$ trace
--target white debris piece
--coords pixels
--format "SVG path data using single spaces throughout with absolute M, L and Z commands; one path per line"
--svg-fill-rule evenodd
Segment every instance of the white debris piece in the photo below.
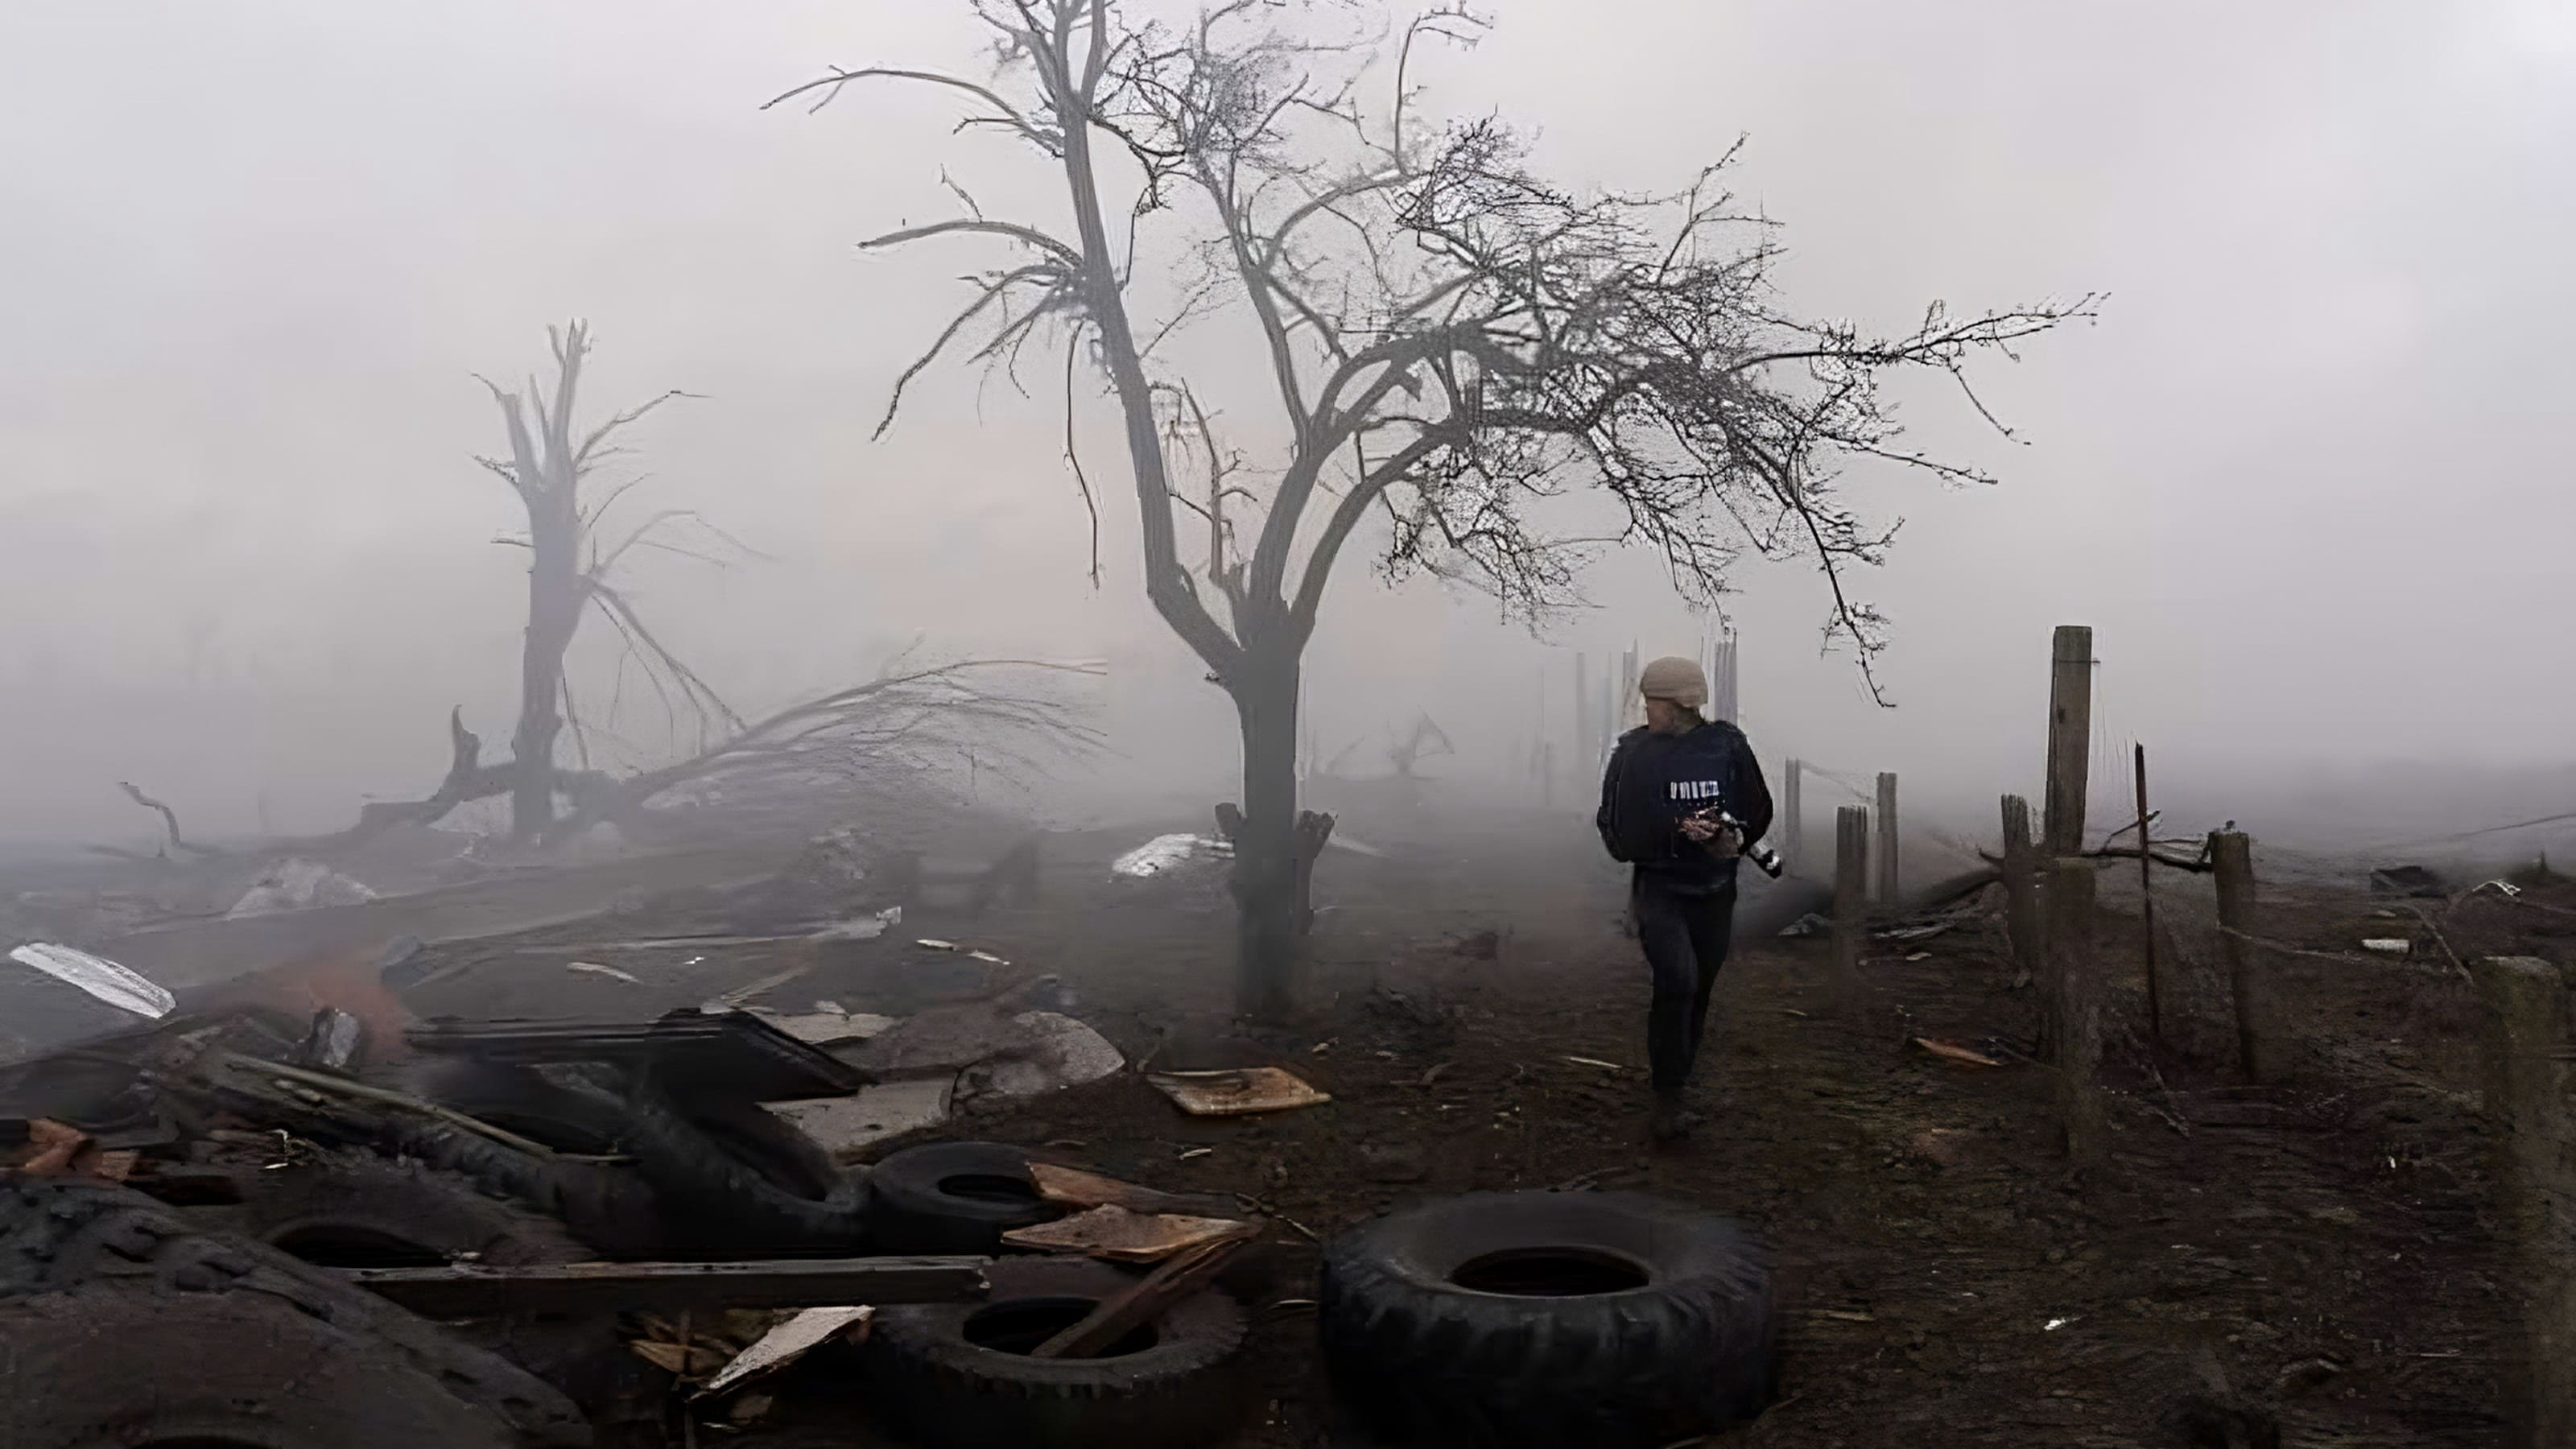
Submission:
M 852 1013 L 818 1002 L 813 1012 L 793 1015 L 781 1014 L 755 1008 L 754 1013 L 786 1033 L 810 1044 L 824 1046 L 842 1042 L 872 1038 L 894 1026 L 897 1018 L 867 1013 Z
M 1132 878 L 1149 878 L 1167 873 L 1194 860 L 1208 856 L 1231 856 L 1232 848 L 1229 842 L 1188 833 L 1160 835 L 1112 861 L 1111 869 L 1114 875 Z
M 15 948 L 9 958 L 69 984 L 98 1000 L 145 1018 L 158 1019 L 175 1009 L 176 1000 L 167 990 L 117 963 L 71 947 L 47 943 L 31 943 Z
M 1386 850 L 1345 834 L 1337 829 L 1326 841 L 1327 848 L 1336 848 L 1372 858 L 1384 858 L 1389 854 Z
M 814 1348 L 868 1322 L 874 1310 L 866 1305 L 804 1308 L 770 1330 L 719 1370 L 700 1391 L 700 1396 L 717 1393 L 754 1376 L 788 1364 Z
M 967 1066 L 958 1078 L 958 1090 L 965 1095 L 1033 1096 L 1106 1078 L 1124 1069 L 1126 1063 L 1122 1053 L 1095 1029 L 1077 1019 L 1056 1012 L 1032 1011 L 1012 1017 L 1012 1024 L 1027 1036 L 992 1058 Z
M 586 961 L 567 962 L 566 970 L 573 972 L 606 976 L 631 984 L 641 984 L 640 979 L 631 973 L 617 967 Z
M 377 899 L 377 893 L 359 881 L 308 859 L 292 859 L 268 870 L 239 900 L 226 915 L 232 919 L 275 913 L 363 903 Z
M 814 932 L 810 939 L 823 942 L 872 940 L 882 936 L 902 919 L 902 906 L 896 905 L 875 913 L 833 922 Z
M 849 1097 L 766 1104 L 768 1111 L 806 1134 L 842 1164 L 853 1162 L 876 1142 L 940 1124 L 948 1117 L 952 1103 L 953 1077 L 887 1083 L 868 1087 Z

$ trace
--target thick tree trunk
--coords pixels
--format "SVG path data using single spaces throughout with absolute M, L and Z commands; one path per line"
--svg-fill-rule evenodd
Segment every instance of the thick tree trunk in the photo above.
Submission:
M 522 698 L 512 747 L 516 778 L 512 791 L 512 834 L 515 841 L 534 841 L 552 824 L 556 783 L 554 743 L 560 728 L 564 657 L 576 628 L 583 600 L 576 552 L 579 530 L 576 519 L 542 517 L 532 506 L 529 616 L 523 646 Z
M 1233 889 L 1238 908 L 1238 1007 L 1245 1016 L 1265 1020 L 1280 1019 L 1290 1006 L 1297 949 L 1299 892 L 1295 758 L 1299 708 L 1299 663 L 1292 652 L 1247 651 L 1245 675 L 1232 682 L 1243 742 L 1244 809 L 1236 838 Z

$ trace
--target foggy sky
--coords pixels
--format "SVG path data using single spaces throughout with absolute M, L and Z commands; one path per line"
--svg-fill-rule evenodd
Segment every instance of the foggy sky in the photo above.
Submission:
M 232 0 L 0 9 L 0 646 L 2 835 L 20 839 L 141 829 L 113 782 L 142 779 L 211 829 L 336 826 L 362 793 L 418 794 L 444 766 L 444 711 L 505 738 L 524 588 L 515 501 L 470 459 L 499 445 L 494 409 L 472 374 L 514 380 L 541 366 L 549 322 L 594 323 L 593 411 L 688 388 L 635 434 L 645 507 L 695 507 L 765 556 L 722 568 L 656 558 L 633 575 L 639 607 L 746 708 L 867 671 L 895 647 L 1112 658 L 1108 701 L 1130 755 L 1162 772 L 1219 781 L 1233 759 L 1230 710 L 1144 606 L 1133 565 L 1134 506 L 1108 412 L 1086 385 L 1079 419 L 1104 496 L 1105 584 L 1092 589 L 1055 394 L 935 369 L 884 442 L 868 441 L 892 379 L 954 309 L 953 278 L 992 259 L 969 248 L 860 256 L 860 237 L 951 213 L 942 164 L 992 211 L 1058 217 L 1057 179 L 998 141 L 948 136 L 957 108 L 939 95 L 885 88 L 811 115 L 758 103 L 836 63 L 973 65 L 978 33 L 947 1 L 464 0 L 414 7 Z M 2105 289 L 2102 316 L 1983 368 L 1982 393 L 2020 438 L 1998 439 L 1953 394 L 1906 391 L 1916 441 L 2002 474 L 1992 491 L 1856 470 L 1853 493 L 1905 525 L 1892 565 L 1858 583 L 1895 621 L 1888 713 L 1870 707 L 1845 655 L 1817 656 L 1826 596 L 1805 569 L 1748 568 L 1731 613 L 1744 636 L 1746 718 L 1757 747 L 1859 769 L 1897 768 L 1967 797 L 2036 784 L 2050 625 L 2097 627 L 2102 733 L 2213 779 L 2404 760 L 2563 761 L 2576 707 L 2564 646 L 2576 512 L 2556 423 L 2576 370 L 2557 332 L 2576 298 L 2576 13 L 2549 1 L 2132 5 L 1500 1 L 1492 39 L 1424 68 L 1436 110 L 1500 113 L 1539 132 L 1542 164 L 1573 185 L 1670 187 L 1746 133 L 1736 187 L 1787 226 L 1786 295 L 1798 309 L 1901 329 L 1933 297 L 1964 310 Z M 1311 656 L 1309 705 L 1329 746 L 1429 710 L 1488 769 L 1529 744 L 1547 670 L 1550 728 L 1565 730 L 1567 656 L 1497 621 L 1490 603 L 1421 584 L 1390 594 L 1348 557 Z M 1591 609 L 1554 627 L 1546 645 L 1687 652 L 1704 631 L 1645 557 L 1598 566 Z

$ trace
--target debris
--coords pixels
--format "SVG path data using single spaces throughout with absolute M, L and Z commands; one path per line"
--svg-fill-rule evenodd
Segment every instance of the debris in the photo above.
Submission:
M 1146 1080 L 1188 1114 L 1198 1116 L 1232 1116 L 1293 1109 L 1329 1102 L 1331 1098 L 1296 1076 L 1276 1066 L 1213 1071 L 1152 1073 Z
M 71 985 L 98 1000 L 140 1016 L 157 1019 L 176 1009 L 176 999 L 165 989 L 119 964 L 71 947 L 48 943 L 29 943 L 10 951 L 10 959 Z
M 728 1410 L 727 1417 L 730 1422 L 737 1425 L 749 1424 L 767 1417 L 774 1405 L 774 1399 L 769 1394 L 743 1394 Z
M 295 1053 L 296 1065 L 345 1073 L 355 1066 L 366 1044 L 367 1034 L 363 1021 L 351 1014 L 333 1007 L 325 1006 L 316 1011 L 306 1037 Z
M 879 1143 L 937 1126 L 949 1117 L 953 1100 L 953 1080 L 945 1077 L 870 1085 L 849 1097 L 769 1104 L 766 1109 L 820 1144 L 838 1163 L 849 1165 Z
M 2411 940 L 2406 938 L 2369 938 L 2360 943 L 2363 949 L 2379 954 L 2396 955 L 2410 955 L 2413 948 Z
M 1104 1204 L 1055 1221 L 1013 1229 L 1002 1234 L 1002 1241 L 1010 1246 L 1060 1253 L 1073 1253 L 1115 1262 L 1156 1263 L 1197 1247 L 1258 1236 L 1257 1225 L 1239 1220 L 1137 1212 L 1112 1204 Z
M 1007 959 L 982 950 L 969 950 L 964 953 L 973 959 L 992 964 L 1003 965 L 1011 964 Z
M 1030 1354 L 1034 1358 L 1088 1357 L 1115 1343 L 1140 1324 L 1151 1321 L 1168 1306 L 1194 1294 L 1212 1280 L 1241 1245 L 1242 1238 L 1212 1242 L 1173 1256 L 1132 1286 L 1100 1302 L 1084 1319 L 1038 1345 Z
M 1179 1154 L 1178 1160 L 1186 1161 L 1213 1154 L 1215 1149 L 1211 1147 L 1197 1147 L 1185 1150 Z
M 1908 954 L 1904 959 L 1907 963 L 1912 963 L 1930 959 L 1931 953 L 1919 951 Z
M 959 1092 L 965 1095 L 1033 1096 L 1106 1078 L 1124 1069 L 1126 1060 L 1114 1045 L 1083 1021 L 1055 1012 L 1031 1011 L 1012 1017 L 1012 1024 L 1030 1036 L 1028 1044 L 967 1067 L 958 1081 Z
M 1791 938 L 1830 934 L 1832 927 L 1831 920 L 1822 914 L 1810 912 L 1794 921 L 1780 931 L 1779 936 Z
M 828 1046 L 839 1043 L 872 1039 L 897 1025 L 897 1018 L 869 1013 L 849 1013 L 833 1003 L 817 1002 L 813 1012 L 790 1016 L 754 1007 L 753 1013 L 793 1037 L 816 1046 Z
M 615 967 L 586 961 L 567 962 L 566 969 L 571 972 L 601 975 L 632 984 L 642 984 L 641 979 L 631 973 Z
M 1911 1045 L 1943 1060 L 1966 1066 L 1993 1068 L 2005 1065 L 1999 1059 L 1953 1042 L 1923 1037 L 1912 1037 Z
M 2375 894 L 2422 898 L 2443 898 L 2446 892 L 2440 880 L 2429 870 L 2416 864 L 2371 870 L 2368 880 L 2370 890 Z
M 862 1258 L 678 1262 L 595 1261 L 506 1267 L 461 1263 L 440 1268 L 381 1268 L 348 1270 L 347 1279 L 425 1317 L 441 1319 L 499 1316 L 505 1314 L 583 1314 L 601 1312 L 699 1311 L 733 1308 L 803 1308 L 864 1298 L 872 1305 L 969 1301 L 983 1293 L 985 1258 L 970 1256 L 879 1256 Z M 708 1373 L 727 1360 L 720 1350 Z
M 724 993 L 709 1004 L 705 1014 L 712 1015 L 739 1008 L 752 999 L 774 988 L 804 975 L 812 968 L 810 963 L 783 970 Z M 706 958 L 699 956 L 691 959 L 683 965 L 695 966 Z
M 831 1306 L 806 1308 L 779 1324 L 720 1368 L 698 1393 L 702 1396 L 716 1393 L 792 1362 L 814 1348 L 856 1330 L 862 1335 L 875 1310 L 870 1306 Z
M 1204 857 L 1230 857 L 1233 852 L 1231 842 L 1187 833 L 1160 835 L 1117 858 L 1111 864 L 1112 875 L 1140 879 L 1166 874 L 1183 865 Z
M 1081 1208 L 1114 1205 L 1139 1213 L 1205 1212 L 1200 1199 L 1168 1193 L 1073 1168 L 1033 1161 L 1027 1165 L 1032 1181 L 1045 1201 Z M 1212 1152 L 1213 1148 L 1200 1148 L 1183 1154 L 1183 1159 Z
M 2077 1317 L 2058 1317 L 2047 1320 L 2042 1326 L 2043 1331 L 2054 1331 L 2079 1321 Z
M 725 1360 L 720 1349 L 704 1344 L 686 1344 L 656 1339 L 638 1339 L 629 1342 L 630 1350 L 646 1361 L 678 1378 L 693 1378 L 721 1367 Z
M 868 1074 L 743 1010 L 709 1014 L 681 1008 L 651 1021 L 505 1021 L 472 1023 L 442 1020 L 411 1028 L 402 1035 L 410 1045 L 425 1052 L 516 1065 L 574 1062 L 603 1062 L 655 1080 L 682 1094 L 695 1090 L 720 1091 L 738 1099 L 777 1102 L 846 1095 L 869 1083 Z
M 820 942 L 872 940 L 882 936 L 894 925 L 900 924 L 903 912 L 899 904 L 874 913 L 829 923 L 812 933 L 809 939 Z
M 227 919 L 337 906 L 361 904 L 379 898 L 375 891 L 362 883 L 311 860 L 298 858 L 286 861 L 266 871 L 227 913 Z
M 1567 1062 L 1578 1065 L 1593 1067 L 1615 1072 L 1625 1070 L 1620 1064 L 1589 1057 L 1568 1055 L 1562 1058 Z
M 925 948 L 943 951 L 957 951 L 961 949 L 956 942 L 932 938 L 921 938 L 916 940 L 915 945 Z

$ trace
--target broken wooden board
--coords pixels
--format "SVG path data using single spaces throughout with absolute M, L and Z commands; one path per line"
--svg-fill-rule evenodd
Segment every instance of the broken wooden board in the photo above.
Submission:
M 1149 1073 L 1147 1080 L 1184 1111 L 1195 1116 L 1234 1116 L 1294 1109 L 1330 1102 L 1331 1097 L 1280 1067 L 1259 1067 L 1211 1071 Z
M 664 1311 L 972 1301 L 986 1292 L 983 1257 L 877 1257 L 697 1263 L 592 1262 L 511 1267 L 459 1264 L 441 1268 L 349 1269 L 347 1279 L 425 1317 L 445 1319 L 629 1311 Z
M 1921 1037 L 1913 1037 L 1910 1044 L 1923 1052 L 1957 1065 L 1981 1068 L 1994 1068 L 2006 1065 L 2003 1061 L 1981 1052 L 1944 1040 Z
M 1244 1240 L 1260 1234 L 1257 1225 L 1240 1220 L 1136 1212 L 1113 1205 L 1103 1205 L 1055 1221 L 1007 1231 L 1001 1240 L 1010 1246 L 1056 1253 L 1072 1253 L 1121 1263 L 1153 1263 L 1208 1244 Z
M 819 1345 L 855 1332 L 862 1336 L 874 1311 L 873 1306 L 820 1306 L 802 1310 L 776 1326 L 718 1370 L 701 1391 L 701 1395 L 717 1393 L 792 1362 Z
M 1175 1194 L 1121 1181 L 1083 1170 L 1033 1161 L 1028 1167 L 1033 1181 L 1045 1201 L 1082 1209 L 1114 1205 L 1134 1213 L 1153 1214 L 1162 1213 L 1205 1214 L 1219 1199 L 1209 1194 Z
M 1168 1259 L 1141 1280 L 1098 1304 L 1089 1315 L 1031 1350 L 1034 1358 L 1086 1357 L 1100 1352 L 1140 1325 L 1153 1321 L 1170 1306 L 1205 1288 L 1241 1247 L 1241 1240 L 1219 1240 L 1184 1252 Z

